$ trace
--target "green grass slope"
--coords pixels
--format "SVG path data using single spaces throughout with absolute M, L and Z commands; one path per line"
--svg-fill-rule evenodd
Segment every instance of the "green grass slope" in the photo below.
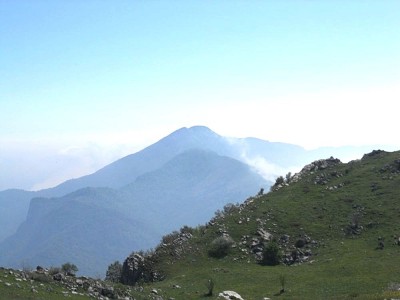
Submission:
M 400 232 L 400 152 L 391 153 L 375 151 L 347 164 L 337 163 L 333 160 L 321 161 L 307 166 L 287 184 L 266 195 L 250 198 L 244 204 L 214 218 L 208 225 L 194 229 L 192 238 L 178 249 L 167 251 L 163 246 L 155 250 L 158 258 L 157 268 L 164 272 L 166 279 L 153 285 L 165 298 L 186 299 L 197 299 L 205 297 L 207 280 L 212 278 L 215 283 L 213 300 L 222 290 L 235 290 L 245 299 L 279 298 L 284 299 L 373 299 L 400 298 L 400 291 L 393 291 L 400 279 L 400 247 L 398 243 Z M 290 265 L 264 266 L 258 264 L 251 250 L 252 239 L 261 239 L 257 233 L 261 229 L 271 233 L 278 243 L 282 253 L 288 256 L 296 249 L 295 244 L 301 238 L 307 244 L 298 251 L 312 253 L 301 263 L 296 262 Z M 236 243 L 228 255 L 221 259 L 211 258 L 208 254 L 212 241 L 223 233 L 228 234 Z M 285 279 L 285 292 L 279 295 L 282 275 Z M 383 241 L 384 248 L 379 250 L 379 241 Z M 179 251 L 179 255 L 170 255 Z

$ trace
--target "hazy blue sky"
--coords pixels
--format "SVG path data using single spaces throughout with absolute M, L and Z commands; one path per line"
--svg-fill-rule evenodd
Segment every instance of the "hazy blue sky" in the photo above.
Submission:
M 120 156 L 133 152 L 184 126 L 205 125 L 220 134 L 238 137 L 253 136 L 272 141 L 288 142 L 308 147 L 371 144 L 391 144 L 400 147 L 398 132 L 400 88 L 400 1 L 116 1 L 22 1 L 0 0 L 0 190 L 9 187 L 39 188 L 90 172 Z M 35 182 L 21 182 L 28 172 L 43 175 Z

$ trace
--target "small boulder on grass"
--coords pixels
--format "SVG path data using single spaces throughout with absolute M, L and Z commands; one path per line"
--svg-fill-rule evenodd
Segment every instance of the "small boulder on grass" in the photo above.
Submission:
M 65 278 L 64 274 L 60 273 L 55 274 L 53 276 L 53 280 L 57 281 L 61 281 L 65 279 Z
M 231 291 L 224 291 L 220 293 L 219 292 L 218 299 L 235 300 L 244 300 L 237 292 Z

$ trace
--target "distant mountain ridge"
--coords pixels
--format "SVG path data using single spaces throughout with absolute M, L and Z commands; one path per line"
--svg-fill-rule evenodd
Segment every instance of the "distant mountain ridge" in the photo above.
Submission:
M 185 127 L 177 130 L 153 144 L 136 153 L 124 157 L 108 165 L 92 174 L 75 179 L 69 180 L 53 188 L 41 190 L 36 192 L 31 192 L 20 190 L 8 190 L 0 192 L 0 223 L 4 225 L 0 227 L 0 241 L 15 232 L 17 228 L 24 220 L 28 211 L 30 199 L 34 197 L 60 197 L 79 189 L 87 187 L 101 187 L 120 188 L 134 181 L 138 176 L 155 170 L 160 167 L 175 156 L 189 149 L 200 149 L 213 151 L 217 154 L 233 158 L 248 164 L 247 152 L 254 153 L 258 153 L 258 157 L 279 156 L 268 150 L 268 146 L 281 145 L 280 154 L 281 152 L 280 161 L 284 161 L 285 151 L 281 151 L 286 146 L 302 153 L 304 150 L 300 147 L 287 144 L 273 143 L 255 139 L 245 139 L 227 138 L 219 135 L 208 128 L 203 126 L 195 126 L 190 128 Z M 257 150 L 253 150 L 252 144 L 256 145 L 264 143 L 264 148 Z M 291 156 L 292 161 L 296 156 L 293 152 Z
M 132 182 L 139 175 L 155 170 L 171 159 L 175 156 L 189 149 L 195 148 L 214 151 L 218 154 L 225 155 L 228 151 L 221 150 L 228 147 L 225 145 L 224 138 L 216 134 L 206 127 L 197 126 L 190 128 L 182 128 L 161 139 L 160 141 L 134 154 L 129 155 L 118 160 L 108 165 L 94 173 L 77 179 L 69 180 L 52 189 L 61 194 L 87 186 L 97 187 L 106 186 L 106 187 L 119 188 Z

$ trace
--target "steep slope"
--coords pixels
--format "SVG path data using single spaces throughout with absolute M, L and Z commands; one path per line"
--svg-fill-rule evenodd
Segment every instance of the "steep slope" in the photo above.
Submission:
M 0 192 L 0 242 L 4 239 L 15 232 L 20 224 L 25 220 L 28 210 L 30 200 L 37 195 L 35 192 L 32 192 L 21 190 L 12 189 L 14 190 L 7 190 Z
M 133 250 L 146 249 L 155 246 L 163 234 L 170 230 L 177 229 L 184 225 L 195 225 L 206 222 L 213 214 L 215 210 L 229 202 L 239 201 L 243 197 L 256 193 L 262 187 L 267 188 L 269 184 L 246 165 L 230 158 L 219 156 L 215 153 L 198 150 L 190 150 L 179 155 L 157 170 L 141 176 L 132 184 L 120 190 L 105 188 L 84 188 L 60 198 L 36 198 L 32 200 L 27 219 L 13 236 L 0 243 L 0 253 L 5 253 L 0 258 L 0 265 L 19 268 L 24 263 L 33 266 L 38 264 L 50 266 L 70 261 L 79 266 L 82 275 L 104 275 L 106 265 L 115 260 L 120 260 Z
M 166 279 L 149 287 L 159 290 L 162 298 L 198 299 L 199 295 L 207 293 L 206 284 L 211 278 L 215 284 L 214 289 L 215 295 L 224 290 L 235 290 L 245 299 L 257 299 L 281 297 L 286 299 L 377 299 L 398 298 L 400 294 L 393 289 L 399 286 L 398 269 L 400 262 L 400 209 L 398 202 L 400 195 L 400 152 L 373 151 L 359 160 L 345 164 L 335 159 L 320 160 L 308 165 L 288 181 L 273 187 L 274 191 L 263 196 L 251 197 L 239 206 L 228 210 L 211 220 L 207 225 L 192 229 L 186 228 L 179 233 L 169 235 L 148 259 Z M 234 243 L 221 258 L 213 258 L 208 252 L 216 246 L 215 240 L 220 236 L 230 237 Z M 264 266 L 260 264 L 270 253 L 275 242 L 281 255 L 280 264 L 276 266 Z

